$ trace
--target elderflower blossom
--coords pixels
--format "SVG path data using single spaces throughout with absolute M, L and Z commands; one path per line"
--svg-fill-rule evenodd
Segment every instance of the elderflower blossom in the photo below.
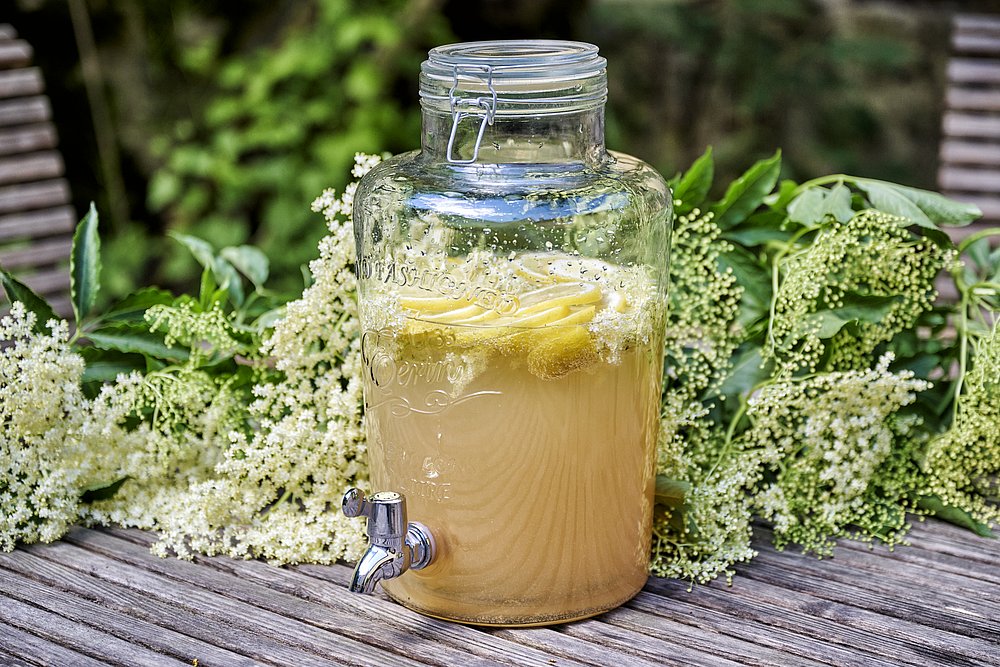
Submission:
M 113 518 L 110 507 L 124 514 L 127 502 L 145 508 L 147 515 L 130 517 L 133 524 L 158 529 L 162 538 L 153 550 L 190 558 L 194 553 L 221 554 L 247 558 L 265 558 L 276 563 L 303 562 L 329 563 L 346 556 L 357 559 L 366 544 L 360 526 L 336 510 L 348 486 L 367 486 L 367 470 L 362 458 L 364 451 L 359 326 L 355 296 L 354 241 L 350 220 L 356 183 L 349 186 L 339 198 L 328 189 L 313 204 L 313 210 L 325 215 L 330 234 L 319 243 L 320 256 L 309 265 L 314 281 L 301 298 L 286 305 L 285 314 L 260 349 L 278 371 L 272 380 L 254 385 L 247 417 L 256 428 L 242 428 L 237 420 L 225 418 L 226 408 L 217 422 L 230 428 L 225 432 L 207 422 L 214 403 L 206 403 L 189 420 L 195 427 L 188 443 L 173 437 L 174 461 L 202 445 L 203 459 L 185 464 L 192 473 L 185 479 L 137 485 L 104 504 L 106 517 Z M 359 154 L 354 173 L 358 177 L 377 164 L 379 159 Z M 226 342 L 209 328 L 200 336 L 219 347 Z M 196 377 L 188 377 L 181 384 L 198 396 Z M 178 315 L 161 309 L 152 316 L 177 321 Z M 206 386 L 203 399 L 220 390 Z M 169 382 L 156 391 L 170 391 Z
M 1000 524 L 1000 505 L 996 500 L 1000 495 L 996 486 L 1000 471 L 1000 325 L 995 325 L 990 334 L 975 342 L 974 363 L 965 378 L 962 394 L 958 398 L 958 410 L 956 418 L 950 429 L 929 443 L 924 462 L 924 468 L 928 476 L 927 485 L 923 493 L 939 497 L 944 504 L 962 509 L 983 524 Z
M 893 355 L 887 352 L 870 370 L 823 373 L 809 378 L 781 381 L 766 386 L 750 399 L 747 414 L 753 425 L 742 437 L 745 447 L 757 447 L 774 480 L 762 481 L 754 499 L 757 512 L 774 523 L 775 543 L 779 548 L 793 541 L 806 550 L 828 555 L 835 539 L 851 526 L 891 542 L 904 530 L 914 470 L 898 443 L 908 435 L 913 422 L 896 416 L 899 410 L 915 401 L 915 394 L 928 388 L 929 383 L 915 378 L 911 371 L 890 372 Z M 889 489 L 899 495 L 886 497 Z
M 731 245 L 720 238 L 722 231 L 714 221 L 713 213 L 694 210 L 676 220 L 673 233 L 670 266 L 670 301 L 665 341 L 668 380 L 670 387 L 682 392 L 690 400 L 701 397 L 702 392 L 717 388 L 727 373 L 738 339 L 731 330 L 737 315 L 743 290 L 737 283 L 731 269 L 718 270 L 719 257 L 733 249 Z
M 0 340 L 9 343 L 0 348 L 0 509 L 0 551 L 10 551 L 18 542 L 51 541 L 60 537 L 75 520 L 78 503 L 77 483 L 82 472 L 65 463 L 78 450 L 78 442 L 72 435 L 74 425 L 86 403 L 80 387 L 80 379 L 84 369 L 84 360 L 69 349 L 67 322 L 47 321 L 48 334 L 35 332 L 36 317 L 19 302 L 14 302 L 9 314 L 0 319 Z
M 773 358 L 783 374 L 792 374 L 801 370 L 814 372 L 824 353 L 829 352 L 828 366 L 835 370 L 861 367 L 878 345 L 891 339 L 896 333 L 913 326 L 920 314 L 929 309 L 937 295 L 933 283 L 939 272 L 954 261 L 954 252 L 943 249 L 925 239 L 917 239 L 906 229 L 905 220 L 874 210 L 856 213 L 846 224 L 831 220 L 807 247 L 788 258 L 781 267 L 785 276 L 776 296 L 775 309 L 768 345 L 763 348 L 765 358 Z M 854 297 L 877 301 L 886 311 L 877 321 L 868 321 L 849 312 Z M 821 338 L 822 329 L 831 315 L 846 321 L 857 320 L 853 327 L 841 327 L 832 337 Z
M 695 210 L 675 220 L 670 267 L 671 297 L 665 341 L 667 384 L 661 421 L 658 474 L 687 485 L 682 507 L 661 508 L 654 518 L 651 571 L 658 576 L 680 577 L 702 584 L 724 574 L 731 579 L 733 564 L 751 559 L 755 553 L 750 545 L 751 514 L 745 499 L 747 490 L 757 482 L 760 466 L 752 454 L 726 450 L 723 434 L 699 399 L 718 388 L 727 376 L 739 336 L 733 335 L 742 291 L 730 269 L 719 270 L 719 257 L 733 248 L 724 240 L 712 214 Z

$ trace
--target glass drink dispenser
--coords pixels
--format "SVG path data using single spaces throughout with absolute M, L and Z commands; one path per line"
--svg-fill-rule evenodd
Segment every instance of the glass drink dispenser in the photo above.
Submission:
M 421 149 L 385 161 L 362 179 L 354 203 L 366 422 L 372 496 L 352 488 L 343 500 L 346 514 L 367 517 L 371 544 L 356 569 L 351 589 L 369 593 L 379 581 L 388 595 L 408 607 L 431 616 L 483 625 L 540 625 L 587 617 L 620 605 L 638 592 L 647 578 L 662 372 L 662 347 L 671 211 L 671 196 L 661 176 L 639 159 L 604 149 L 605 62 L 593 45 L 560 41 L 499 41 L 456 44 L 432 49 L 419 77 L 423 120 Z

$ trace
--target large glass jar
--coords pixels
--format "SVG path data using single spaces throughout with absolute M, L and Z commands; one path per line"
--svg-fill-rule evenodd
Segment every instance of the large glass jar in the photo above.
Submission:
M 390 596 L 408 607 L 438 617 L 491 626 L 547 624 L 590 616 L 620 605 L 640 590 L 647 578 L 662 372 L 662 342 L 672 197 L 661 176 L 639 159 L 604 149 L 605 62 L 593 45 L 561 41 L 500 41 L 457 44 L 432 49 L 419 77 L 423 120 L 421 150 L 387 159 L 363 179 L 355 196 L 354 211 L 363 345 L 365 412 L 372 489 L 405 494 L 408 516 L 433 532 L 437 552 L 430 566 L 381 583 Z

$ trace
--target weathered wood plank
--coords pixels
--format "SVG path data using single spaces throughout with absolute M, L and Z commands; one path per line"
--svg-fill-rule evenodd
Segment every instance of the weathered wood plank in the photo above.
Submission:
M 664 664 L 642 658 L 642 651 L 637 649 L 642 641 L 622 647 L 592 641 L 592 637 L 582 639 L 567 633 L 567 629 L 576 625 L 590 623 L 590 621 L 582 621 L 555 628 L 503 629 L 484 630 L 489 634 L 521 645 L 530 647 L 585 664 L 600 667 L 609 664 L 626 664 L 638 667 L 654 667 Z
M 70 199 L 70 193 L 67 183 L 61 179 L 28 184 L 22 184 L 0 188 L 0 214 L 52 207 L 69 203 Z
M 1000 111 L 1000 90 L 961 88 L 963 87 L 950 87 L 946 94 L 946 101 L 948 108 L 956 110 L 987 112 L 993 112 Z
M 962 13 L 955 16 L 952 23 L 957 31 L 980 32 L 986 31 L 993 32 L 1000 31 L 1000 16 L 995 14 L 973 13 Z
M 1000 137 L 1000 125 L 995 118 L 953 111 L 949 111 L 943 117 L 943 131 L 946 136 L 957 137 L 972 137 L 996 139 Z
M 107 621 L 115 623 L 115 627 L 100 627 L 114 635 L 119 625 L 133 626 L 133 634 L 142 634 L 140 641 L 161 652 L 182 659 L 198 657 L 201 662 L 210 661 L 219 665 L 248 666 L 258 664 L 259 660 L 278 658 L 309 661 L 309 657 L 287 647 L 286 643 L 261 637 L 258 633 L 241 630 L 230 623 L 222 623 L 173 605 L 164 604 L 124 587 L 82 574 L 78 571 L 27 552 L 0 555 L 0 567 L 48 586 L 57 587 L 70 594 L 97 604 L 117 614 L 108 619 L 83 616 L 79 620 L 91 624 Z M 30 596 L 29 602 L 39 602 L 35 596 Z M 67 596 L 70 602 L 75 598 Z
M 23 97 L 41 94 L 45 90 L 40 70 L 35 67 L 12 70 L 0 71 L 0 98 L 6 98 Z
M 0 43 L 0 68 L 6 68 L 23 67 L 29 65 L 32 59 L 33 51 L 30 45 L 26 42 L 22 40 L 5 40 Z
M 759 644 L 757 640 L 748 641 L 725 635 L 699 626 L 681 622 L 663 616 L 639 612 L 626 605 L 605 614 L 600 618 L 607 624 L 659 638 L 671 638 L 708 655 L 721 657 L 741 664 L 811 667 L 828 663 L 820 662 L 787 652 L 781 649 Z
M 47 239 L 35 242 L 22 248 L 7 250 L 0 248 L 0 266 L 7 270 L 16 270 L 28 267 L 37 267 L 64 262 L 69 260 L 72 244 L 72 238 L 67 236 L 62 238 Z
M 800 593 L 835 603 L 821 612 L 824 617 L 844 625 L 874 632 L 892 627 L 894 640 L 903 641 L 912 646 L 921 645 L 932 647 L 943 656 L 988 660 L 983 651 L 984 643 L 1000 642 L 1000 628 L 993 619 L 997 617 L 994 606 L 983 599 L 972 601 L 937 587 L 930 588 L 925 581 L 922 589 L 902 580 L 885 577 L 872 577 L 830 561 L 816 562 L 823 567 L 818 569 L 804 563 L 808 558 L 762 549 L 752 568 L 739 569 L 740 575 L 764 585 L 744 583 L 756 593 L 764 595 L 769 587 Z M 985 594 L 987 587 L 983 586 L 979 591 Z M 979 602 L 982 608 L 976 609 L 975 602 Z
M 59 267 L 49 270 L 40 271 L 26 275 L 17 276 L 21 281 L 39 295 L 45 296 L 53 294 L 68 293 L 70 286 L 70 279 L 68 267 Z
M 929 568 L 936 572 L 948 573 L 989 583 L 996 586 L 1000 586 L 1000 573 L 991 572 L 989 568 L 972 567 L 964 557 L 907 546 L 894 549 L 891 553 L 891 560 L 899 563 L 899 567 L 908 567 L 912 565 Z M 838 548 L 842 550 L 861 550 L 868 551 L 868 547 L 860 543 L 845 541 L 840 544 Z M 884 546 L 875 546 L 871 549 L 876 553 L 888 551 Z M 889 554 L 884 555 L 888 558 Z
M 9 624 L 0 631 L 0 650 L 11 656 L 29 656 L 35 665 L 40 665 L 56 667 L 71 665 L 75 667 L 101 667 L 108 664 L 54 642 L 46 640 Z M 0 660 L 0 664 L 6 665 L 30 664 L 26 662 L 19 662 L 5 657 Z
M 73 231 L 77 216 L 71 206 L 61 206 L 53 208 L 0 216 L 0 241 L 15 239 L 44 237 Z
M 0 158 L 0 185 L 19 183 L 57 178 L 64 173 L 64 167 L 61 155 L 56 151 L 45 151 L 36 153 Z
M 52 642 L 68 647 L 104 662 L 103 664 L 164 666 L 177 665 L 190 665 L 191 661 L 181 661 L 151 650 L 111 634 L 94 629 L 63 615 L 78 607 L 84 607 L 93 617 L 98 618 L 104 613 L 100 606 L 82 601 L 75 601 L 55 591 L 42 589 L 32 582 L 11 575 L 0 579 L 0 622 L 29 632 Z M 27 592 L 37 597 L 38 602 L 52 608 L 58 608 L 62 614 L 57 614 L 16 599 L 17 594 Z M 122 627 L 123 632 L 128 632 L 128 627 Z
M 828 645 L 837 645 L 853 651 L 858 655 L 862 652 L 880 656 L 885 660 L 917 665 L 958 659 L 957 664 L 969 664 L 970 659 L 933 636 L 926 640 L 921 635 L 940 635 L 930 628 L 883 617 L 879 614 L 836 601 L 821 598 L 807 592 L 755 581 L 755 573 L 769 565 L 758 562 L 760 555 L 750 567 L 737 569 L 739 575 L 730 589 L 719 583 L 701 587 L 690 593 L 678 590 L 677 582 L 656 579 L 649 588 L 678 599 L 687 600 L 701 607 L 710 608 L 734 618 L 750 619 L 812 638 Z M 982 650 L 983 642 L 967 642 L 969 651 Z M 867 641 L 873 632 L 887 635 L 879 642 Z M 851 600 L 859 594 L 859 590 L 850 590 Z M 807 656 L 821 660 L 821 656 Z
M 57 138 L 55 130 L 51 124 L 45 123 L 40 123 L 31 125 L 19 126 L 13 129 L 0 131 L 0 155 L 7 155 L 25 153 L 41 150 L 55 148 L 57 144 Z
M 332 583 L 327 579 L 331 574 L 341 582 L 351 571 L 344 566 L 308 566 L 309 576 L 298 569 L 277 568 L 258 561 L 241 561 L 221 557 L 199 558 L 200 567 L 173 560 L 151 562 L 145 548 L 100 531 L 74 532 L 68 538 L 96 552 L 106 553 L 127 562 L 143 563 L 152 570 L 253 605 L 364 641 L 381 642 L 384 636 L 407 636 L 406 653 L 429 662 L 444 660 L 444 664 L 454 664 L 455 650 L 465 654 L 464 664 L 474 665 L 484 661 L 540 667 L 582 664 L 569 659 L 560 659 L 553 663 L 550 654 L 495 637 L 483 631 L 422 616 L 390 601 L 384 594 L 369 596 L 346 595 L 342 583 Z M 372 636 L 372 624 L 380 626 L 380 636 Z M 386 642 L 386 648 L 392 648 L 392 642 Z
M 938 178 L 939 185 L 946 190 L 1000 194 L 1000 168 L 993 169 L 987 168 L 965 168 L 950 166 L 945 166 L 940 170 Z M 997 123 L 1000 129 L 1000 118 Z
M 698 588 L 698 597 L 680 597 L 693 595 L 682 588 L 675 592 L 676 597 L 644 590 L 625 605 L 629 609 L 662 617 L 719 634 L 723 641 L 731 638 L 744 642 L 754 642 L 763 647 L 789 653 L 796 657 L 844 667 L 897 667 L 900 663 L 893 659 L 885 659 L 864 650 L 867 642 L 856 636 L 854 647 L 845 647 L 819 632 L 810 617 L 799 619 L 789 627 L 786 623 L 771 621 L 768 613 L 758 614 L 752 609 L 744 609 L 737 597 L 721 607 L 711 599 L 715 595 L 710 593 L 707 599 Z
M 309 625 L 292 618 L 224 596 L 215 594 L 185 582 L 171 579 L 106 555 L 82 548 L 74 543 L 57 543 L 44 548 L 31 547 L 29 552 L 84 573 L 90 576 L 134 591 L 145 597 L 221 623 L 228 623 L 245 635 L 249 633 L 268 638 L 272 657 L 282 664 L 323 665 L 327 656 L 350 657 L 350 663 L 372 667 L 395 664 L 419 667 L 422 663 L 408 658 L 403 654 L 394 654 Z M 195 570 L 201 569 L 195 565 L 181 561 L 174 561 Z M 239 582 L 229 582 L 232 587 L 240 587 Z M 288 648 L 282 648 L 282 644 L 291 644 Z
M 959 57 L 950 59 L 947 69 L 947 74 L 949 81 L 957 83 L 976 84 L 1000 84 L 1000 63 L 988 58 L 963 58 Z
M 1000 36 L 983 33 L 965 32 L 957 32 L 953 35 L 952 44 L 955 51 L 968 55 L 977 55 L 981 56 L 1000 55 Z
M 47 97 L 41 96 L 0 102 L 0 126 L 12 126 L 49 121 L 51 117 L 51 108 Z
M 1000 144 L 989 144 L 982 142 L 951 140 L 942 141 L 940 154 L 942 161 L 948 163 L 971 164 L 978 164 L 990 166 L 1000 166 Z M 1000 98 L 1000 92 L 997 97 Z
M 603 616 L 562 626 L 561 631 L 567 636 L 587 640 L 594 648 L 594 659 L 590 662 L 599 666 L 610 664 L 643 665 L 647 664 L 670 665 L 689 667 L 734 667 L 740 663 L 692 648 L 678 641 L 639 633 L 604 622 Z M 505 636 L 520 636 L 526 640 L 534 635 L 534 630 L 500 631 Z M 547 649 L 547 642 L 537 644 L 539 648 Z M 617 653 L 617 659 L 609 658 Z M 601 655 L 608 656 L 602 662 Z

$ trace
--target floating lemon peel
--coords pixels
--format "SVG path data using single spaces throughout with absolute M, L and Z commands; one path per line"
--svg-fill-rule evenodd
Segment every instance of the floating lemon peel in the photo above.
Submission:
M 405 338 L 412 346 L 419 347 L 423 338 L 439 336 L 443 327 L 452 336 L 454 349 L 523 359 L 532 373 L 543 379 L 556 379 L 574 372 L 591 368 L 600 362 L 617 363 L 621 351 L 637 340 L 647 340 L 651 330 L 650 305 L 656 289 L 644 270 L 611 265 L 596 259 L 532 254 L 505 261 L 506 274 L 518 277 L 521 289 L 508 303 L 508 312 L 499 312 L 465 298 L 442 297 L 422 291 L 402 291 L 397 303 L 405 316 Z

